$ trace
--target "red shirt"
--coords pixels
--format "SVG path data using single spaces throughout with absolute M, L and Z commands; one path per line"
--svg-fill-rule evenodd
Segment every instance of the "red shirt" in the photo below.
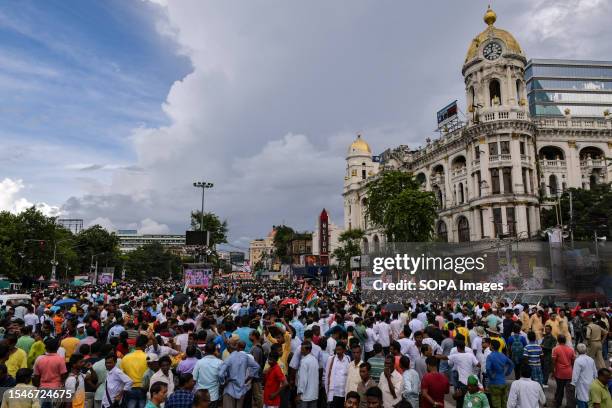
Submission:
M 438 372 L 433 373 L 425 373 L 421 382 L 421 390 L 427 389 L 428 395 L 436 402 L 440 403 L 443 408 L 444 404 L 444 397 L 450 390 L 448 379 L 445 375 Z M 433 405 L 428 400 L 421 396 L 420 407 L 423 408 L 433 408 Z
M 554 363 L 554 374 L 555 378 L 562 379 L 572 379 L 572 368 L 575 357 L 574 351 L 569 346 L 563 345 L 559 345 L 554 347 L 552 351 L 552 356 Z
M 279 365 L 275 363 L 275 365 L 271 367 L 265 377 L 264 384 L 264 388 L 263 399 L 264 405 L 273 406 L 280 406 L 280 393 L 274 398 L 270 398 L 270 394 L 278 391 L 282 382 L 285 381 L 285 376 L 282 371 Z
M 62 388 L 62 375 L 66 373 L 67 371 L 65 363 L 65 358 L 55 353 L 48 353 L 37 358 L 34 365 L 34 376 L 40 376 L 40 388 L 50 388 L 57 389 Z

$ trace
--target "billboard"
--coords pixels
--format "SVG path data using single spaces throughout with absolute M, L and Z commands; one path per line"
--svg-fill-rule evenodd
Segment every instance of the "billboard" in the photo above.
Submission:
M 437 112 L 437 122 L 439 127 L 448 122 L 452 119 L 456 117 L 458 113 L 457 101 L 455 100 Z
M 98 284 L 104 285 L 105 284 L 111 284 L 113 281 L 114 273 L 110 272 L 103 272 L 98 275 Z
M 230 263 L 234 265 L 241 265 L 243 264 L 245 260 L 245 256 L 244 252 L 240 252 L 236 251 L 236 252 L 231 251 L 229 254 L 230 259 Z
M 325 209 L 323 209 L 320 215 L 319 222 L 319 249 L 320 259 L 321 265 L 328 265 L 329 245 L 329 220 L 328 215 Z
M 204 246 L 208 244 L 208 231 L 186 231 L 185 236 L 186 242 L 185 240 L 187 246 Z
M 208 288 L 212 279 L 212 269 L 208 268 L 204 268 L 200 269 L 184 269 L 184 278 L 186 286 L 190 288 Z

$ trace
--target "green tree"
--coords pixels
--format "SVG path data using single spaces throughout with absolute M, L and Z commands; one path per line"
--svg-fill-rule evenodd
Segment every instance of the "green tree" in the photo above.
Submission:
M 126 278 L 142 280 L 152 277 L 158 277 L 164 279 L 179 278 L 181 274 L 181 258 L 177 255 L 167 250 L 160 243 L 156 242 L 140 247 L 126 254 L 124 266 L 126 270 Z
M 295 235 L 294 229 L 288 226 L 282 225 L 277 226 L 273 226 L 275 233 L 273 241 L 274 247 L 274 256 L 279 259 L 281 263 L 286 264 L 291 262 L 291 258 L 289 255 L 289 243 Z
M 100 225 L 95 225 L 83 230 L 76 235 L 74 241 L 74 247 L 77 257 L 77 269 L 75 274 L 86 274 L 90 272 L 90 266 L 98 262 L 98 272 L 103 267 L 115 267 L 116 274 L 120 270 L 122 263 L 119 248 L 119 237 L 113 232 L 108 231 Z
M 352 257 L 361 255 L 361 251 L 360 244 L 365 235 L 364 231 L 360 229 L 350 229 L 341 233 L 338 239 L 340 246 L 335 249 L 332 253 L 332 256 L 336 259 L 338 264 L 337 267 L 338 272 L 346 276 L 350 271 L 350 260 Z
M 573 205 L 573 228 L 574 240 L 592 241 L 594 236 L 594 232 L 597 231 L 598 236 L 611 236 L 612 230 L 612 190 L 610 184 L 601 184 L 593 186 L 590 190 L 572 188 L 563 193 L 560 197 L 559 202 L 560 205 L 547 208 L 542 207 L 541 212 L 541 226 L 543 230 L 558 225 L 562 221 L 563 225 L 569 226 L 570 222 L 570 206 L 569 193 L 571 190 Z M 559 206 L 561 210 L 559 214 Z
M 210 232 L 209 245 L 212 249 L 217 244 L 227 243 L 227 238 L 228 228 L 226 220 L 221 221 L 219 217 L 215 214 L 210 212 L 205 212 L 203 219 L 203 230 Z M 191 229 L 194 231 L 200 231 L 200 223 L 202 222 L 201 211 L 192 211 L 191 216 Z
M 434 193 L 420 190 L 420 183 L 414 178 L 412 174 L 400 171 L 386 171 L 381 173 L 379 177 L 368 183 L 367 188 L 367 196 L 366 213 L 369 220 L 374 226 L 383 229 L 389 242 L 423 242 L 431 240 L 432 236 L 434 223 L 437 217 L 436 207 L 437 205 Z

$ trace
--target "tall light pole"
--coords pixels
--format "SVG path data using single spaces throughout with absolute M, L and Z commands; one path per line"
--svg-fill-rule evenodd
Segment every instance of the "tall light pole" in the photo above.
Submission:
M 57 247 L 58 243 L 59 243 L 72 240 L 72 238 L 67 238 L 69 239 L 63 239 L 58 241 L 54 241 L 54 245 L 53 258 L 51 262 L 52 267 L 51 280 L 51 281 L 55 281 L 56 279 L 56 268 L 58 264 L 57 260 L 56 259 Z
M 204 211 L 205 193 L 206 189 L 211 189 L 214 185 L 213 183 L 204 181 L 198 181 L 193 183 L 193 186 L 197 188 L 201 188 L 202 190 L 201 206 L 200 227 L 200 232 L 203 233 Z M 206 246 L 208 246 L 208 239 L 206 239 Z M 208 233 L 207 236 L 208 238 Z
M 210 182 L 206 182 L 201 181 L 197 182 L 194 182 L 193 185 L 194 187 L 202 189 L 201 208 L 200 230 L 201 231 L 203 231 L 204 208 L 205 196 L 205 190 L 214 187 L 214 184 Z

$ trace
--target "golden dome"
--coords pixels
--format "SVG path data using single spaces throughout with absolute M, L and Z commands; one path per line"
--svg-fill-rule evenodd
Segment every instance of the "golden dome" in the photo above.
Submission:
M 371 149 L 368 143 L 364 140 L 362 139 L 360 134 L 358 134 L 356 140 L 350 145 L 349 150 L 349 154 L 359 152 L 371 154 Z
M 523 55 L 522 49 L 514 36 L 507 31 L 497 28 L 493 25 L 497 19 L 497 15 L 489 6 L 483 18 L 488 27 L 486 29 L 473 39 L 469 47 L 465 60 L 467 62 L 473 59 L 477 56 L 480 45 L 490 38 L 497 38 L 501 40 L 505 43 L 507 51 L 514 54 Z

